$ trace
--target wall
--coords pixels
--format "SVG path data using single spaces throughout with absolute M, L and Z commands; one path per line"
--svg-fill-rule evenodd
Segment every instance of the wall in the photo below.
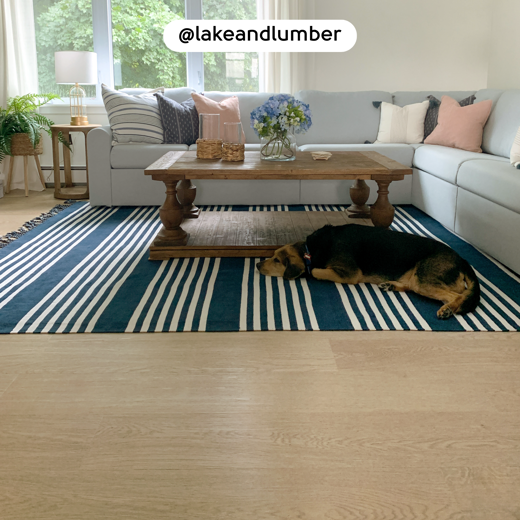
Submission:
M 494 0 L 493 7 L 494 12 L 491 39 L 491 46 L 488 85 L 491 88 L 508 89 L 520 89 L 520 32 L 519 28 L 520 14 L 520 0 Z
M 332 91 L 379 90 L 476 90 L 488 87 L 488 67 L 490 87 L 505 88 L 520 88 L 520 68 L 515 65 L 520 51 L 520 33 L 515 26 L 520 18 L 520 2 L 515 0 L 417 0 L 302 0 L 305 4 L 306 17 L 312 19 L 347 19 L 357 27 L 359 41 L 352 50 L 346 53 L 306 54 L 306 73 L 303 88 Z M 57 123 L 69 123 L 68 107 L 47 107 L 42 111 Z M 86 164 L 82 134 L 75 134 L 75 150 L 71 164 L 81 166 Z M 103 107 L 88 107 L 89 121 L 93 123 L 109 124 Z M 52 150 L 49 139 L 45 135 L 44 152 L 41 161 L 44 166 L 52 166 Z M 75 170 L 72 175 L 76 182 L 84 182 L 84 172 Z M 52 172 L 46 170 L 45 177 L 52 183 Z
M 476 90 L 487 87 L 488 62 L 491 30 L 491 0 L 384 0 L 315 0 L 315 19 L 332 19 L 343 18 L 353 23 L 358 32 L 358 41 L 353 49 L 345 53 L 332 53 L 316 54 L 314 70 L 310 75 L 308 88 L 331 91 L 382 90 L 388 91 L 405 90 Z M 506 0 L 513 3 L 519 0 Z

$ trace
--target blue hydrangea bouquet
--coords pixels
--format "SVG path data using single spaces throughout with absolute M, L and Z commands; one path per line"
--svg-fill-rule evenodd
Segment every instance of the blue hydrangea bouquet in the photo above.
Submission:
M 305 133 L 312 124 L 310 106 L 289 95 L 279 94 L 269 98 L 264 104 L 252 111 L 251 116 L 251 126 L 261 140 L 261 158 L 266 160 L 285 161 L 295 159 L 296 144 L 294 133 L 298 134 Z

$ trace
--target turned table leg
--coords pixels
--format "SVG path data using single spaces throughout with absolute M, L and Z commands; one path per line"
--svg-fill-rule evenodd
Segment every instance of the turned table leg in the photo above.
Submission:
M 193 205 L 196 195 L 196 186 L 192 184 L 190 179 L 180 180 L 177 186 L 178 196 L 179 201 L 182 206 L 184 218 L 198 218 L 201 210 L 197 207 Z
M 158 234 L 153 244 L 154 247 L 175 246 L 183 246 L 187 244 L 189 235 L 182 229 L 180 225 L 183 219 L 183 209 L 177 198 L 177 179 L 170 181 L 164 181 L 166 188 L 166 199 L 160 210 L 160 218 L 163 225 L 162 229 Z
M 378 187 L 378 197 L 374 205 L 371 206 L 370 211 L 370 215 L 374 226 L 388 228 L 393 221 L 395 212 L 394 208 L 390 203 L 388 197 L 389 192 L 388 188 L 391 182 L 390 180 L 376 180 Z
M 352 202 L 352 205 L 347 208 L 347 211 L 349 218 L 366 218 L 370 217 L 370 208 L 366 204 L 371 190 L 364 180 L 360 179 L 356 179 L 354 184 L 350 188 L 350 194 Z

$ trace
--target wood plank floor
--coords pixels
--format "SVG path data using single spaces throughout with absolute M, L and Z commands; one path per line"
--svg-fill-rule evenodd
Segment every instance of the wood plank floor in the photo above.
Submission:
M 29 191 L 29 197 L 25 197 L 25 190 L 13 190 L 7 195 L 0 199 L 0 236 L 16 230 L 26 222 L 53 208 L 55 206 L 63 202 L 54 198 L 54 189 L 47 189 L 40 192 Z
M 171 258 L 195 257 L 269 257 L 280 247 L 286 244 L 304 240 L 316 230 L 327 224 L 336 226 L 350 224 L 373 226 L 371 219 L 349 218 L 344 211 L 208 211 L 203 211 L 197 219 L 185 219 L 180 226 L 188 233 L 188 243 L 183 246 L 150 246 L 150 260 L 165 260 Z
M 314 212 L 300 211 L 282 212 L 260 211 L 256 212 L 210 211 L 201 213 L 198 219 L 188 219 L 182 222 L 183 229 L 190 234 L 186 249 L 191 247 L 252 246 L 278 246 L 304 239 L 314 231 L 328 224 L 334 225 L 355 224 L 373 225 L 368 219 L 350 219 L 344 211 L 332 212 Z
M 71 335 L 0 335 L 0 519 L 5 520 L 177 519 L 214 520 L 343 520 L 519 520 L 520 514 L 520 342 L 514 333 L 343 332 L 268 332 L 260 333 L 214 333 Z M 273 233 L 282 237 L 293 224 L 292 218 L 273 228 L 268 221 L 255 240 L 272 240 Z M 32 196 L 13 205 L 12 224 L 16 222 L 15 210 L 31 215 Z M 234 233 L 232 214 L 215 229 L 218 238 Z M 321 223 L 329 214 L 310 216 Z
M 0 508 L 2 520 L 141 519 L 419 519 L 515 520 L 520 510 L 520 348 L 517 334 L 396 332 L 392 333 L 280 333 L 18 336 L 0 338 Z

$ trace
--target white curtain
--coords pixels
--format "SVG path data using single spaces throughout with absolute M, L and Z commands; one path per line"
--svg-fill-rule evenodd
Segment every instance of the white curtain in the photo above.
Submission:
M 0 0 L 0 105 L 5 108 L 8 98 L 29 93 L 38 93 L 38 77 L 33 6 L 33 0 Z M 11 184 L 11 189 L 24 189 L 23 158 L 17 157 L 14 163 L 13 178 Z M 43 191 L 34 160 L 29 157 L 29 189 L 39 191 Z M 1 170 L 4 174 L 4 192 L 9 163 L 14 158 L 10 157 L 0 163 Z
M 260 60 L 262 73 L 261 78 L 262 84 L 259 88 L 265 92 L 284 93 L 294 94 L 296 91 L 305 87 L 304 83 L 306 58 L 305 53 L 295 53 L 280 52 L 276 53 L 261 53 Z M 305 2 L 302 0 L 258 0 L 258 19 L 270 20 L 300 19 L 305 18 Z

